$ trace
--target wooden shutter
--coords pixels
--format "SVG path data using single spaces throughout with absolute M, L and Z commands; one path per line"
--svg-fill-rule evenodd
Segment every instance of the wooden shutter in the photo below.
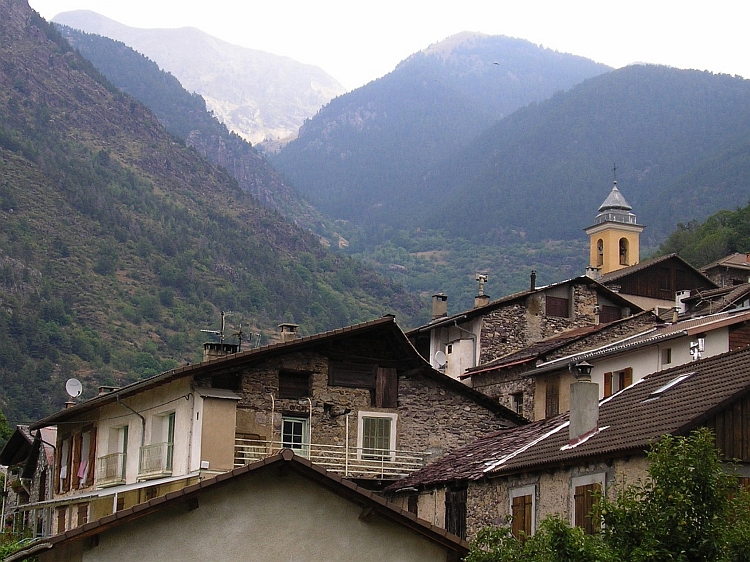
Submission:
M 72 461 L 70 464 L 70 472 L 68 480 L 71 484 L 70 489 L 78 489 L 80 481 L 78 474 L 81 461 L 82 443 L 82 433 L 79 432 L 74 435 L 72 442 Z
M 531 535 L 532 509 L 532 499 L 531 495 L 515 496 L 512 501 L 512 532 L 515 537 L 523 541 Z
M 376 374 L 375 406 L 385 408 L 396 408 L 398 396 L 397 385 L 397 372 L 395 368 L 378 368 Z
M 604 375 L 604 398 L 608 397 L 612 395 L 612 372 L 605 372 Z
M 466 512 L 467 488 L 460 490 L 446 490 L 445 509 L 445 529 L 449 532 L 463 539 L 466 539 Z
M 575 526 L 582 527 L 585 534 L 592 534 L 598 530 L 598 525 L 595 525 L 592 517 L 595 495 L 601 490 L 601 486 L 598 482 L 586 485 L 575 487 L 574 501 L 575 517 Z
M 632 384 L 633 374 L 633 369 L 631 368 L 627 368 L 624 370 L 623 383 L 621 389 L 629 386 Z
M 550 417 L 559 414 L 559 380 L 548 380 L 546 385 L 545 394 L 545 417 Z
M 88 464 L 88 471 L 86 481 L 84 482 L 84 486 L 91 486 L 94 484 L 96 460 L 96 444 L 97 432 L 95 427 L 90 430 L 90 440 Z

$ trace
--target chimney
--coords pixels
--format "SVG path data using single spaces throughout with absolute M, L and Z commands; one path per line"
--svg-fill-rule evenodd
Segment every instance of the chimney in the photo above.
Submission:
M 97 396 L 102 396 L 118 390 L 118 387 L 114 386 L 99 386 L 98 388 L 98 392 Z
M 691 290 L 682 290 L 675 293 L 675 306 L 679 314 L 684 314 L 687 308 L 684 302 L 684 300 L 691 296 Z
M 448 296 L 442 293 L 437 293 L 432 296 L 432 321 L 442 317 L 447 317 L 447 302 Z
M 489 303 L 490 297 L 484 293 L 484 285 L 488 279 L 488 275 L 485 273 L 476 273 L 476 279 L 478 282 L 478 293 L 475 297 L 474 308 L 477 308 L 485 305 Z
M 238 352 L 238 344 L 221 343 L 211 342 L 204 343 L 203 362 L 227 356 Z
M 577 381 L 571 385 L 570 389 L 569 440 L 571 444 L 592 433 L 598 428 L 599 399 L 599 389 L 598 384 L 591 382 L 591 365 L 585 362 L 575 364 L 571 363 L 568 368 L 576 377 Z
M 292 341 L 296 339 L 296 333 L 299 326 L 297 324 L 287 323 L 278 324 L 279 326 L 281 337 L 281 341 L 284 343 Z
M 601 268 L 588 266 L 585 271 L 585 275 L 590 278 L 596 280 L 600 278 L 601 276 Z
M 535 291 L 536 287 L 536 271 L 532 269 L 530 276 L 530 291 Z

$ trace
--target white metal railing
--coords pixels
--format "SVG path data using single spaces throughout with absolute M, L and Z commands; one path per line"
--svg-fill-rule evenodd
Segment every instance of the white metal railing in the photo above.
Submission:
M 121 484 L 125 482 L 125 467 L 126 457 L 125 453 L 113 453 L 97 458 L 97 463 L 96 482 L 97 486 L 109 486 Z
M 292 448 L 295 453 L 305 457 L 325 469 L 351 478 L 379 478 L 394 479 L 403 477 L 422 468 L 429 453 L 382 449 L 348 447 L 344 445 L 304 444 L 301 449 L 294 449 L 288 444 L 282 442 L 236 438 L 234 466 L 240 467 L 278 453 L 284 448 Z
M 138 479 L 168 476 L 172 474 L 173 442 L 164 442 L 144 446 L 140 448 Z

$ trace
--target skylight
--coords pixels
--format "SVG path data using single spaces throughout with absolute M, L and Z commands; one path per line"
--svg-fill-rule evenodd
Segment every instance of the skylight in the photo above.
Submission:
M 667 383 L 650 393 L 646 401 L 656 399 L 674 387 L 694 374 L 694 372 L 690 372 L 679 375 Z

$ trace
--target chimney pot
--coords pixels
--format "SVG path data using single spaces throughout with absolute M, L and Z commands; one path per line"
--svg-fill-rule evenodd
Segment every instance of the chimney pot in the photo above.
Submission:
M 299 326 L 297 324 L 287 323 L 279 324 L 282 342 L 286 342 L 293 341 L 296 337 L 296 333 Z
M 536 289 L 536 271 L 532 269 L 530 276 L 530 290 L 533 291 Z

